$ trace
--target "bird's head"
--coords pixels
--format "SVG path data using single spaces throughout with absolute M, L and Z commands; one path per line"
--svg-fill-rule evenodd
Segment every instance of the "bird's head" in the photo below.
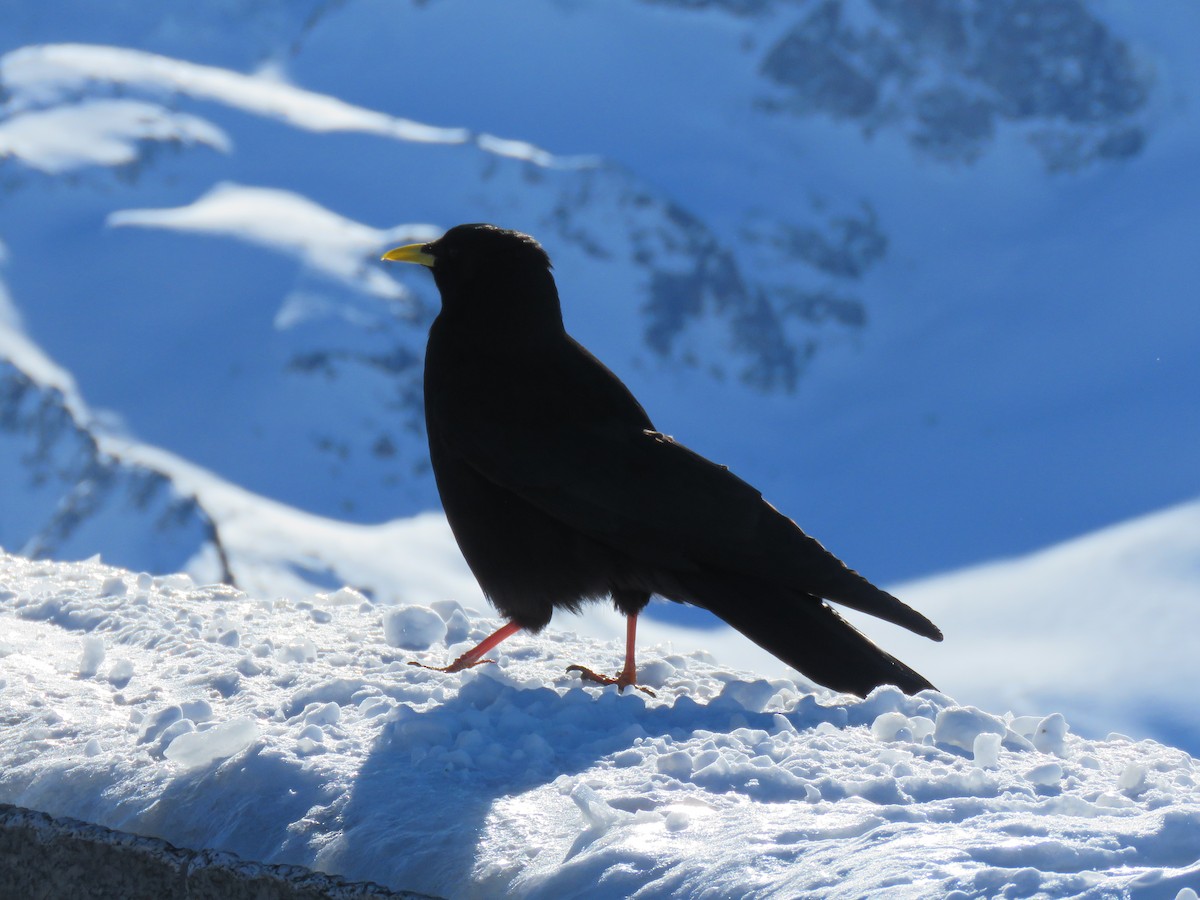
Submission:
M 418 263 L 430 268 L 443 299 L 443 307 L 477 293 L 487 297 L 506 290 L 533 291 L 548 285 L 553 289 L 550 258 L 538 242 L 526 234 L 488 224 L 462 224 L 449 229 L 442 237 L 428 243 L 404 245 L 383 254 L 382 260 Z

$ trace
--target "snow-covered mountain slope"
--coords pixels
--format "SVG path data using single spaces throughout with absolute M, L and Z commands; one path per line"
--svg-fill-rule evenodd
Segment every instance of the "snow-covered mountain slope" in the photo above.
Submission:
M 55 366 L 13 328 L 0 324 L 0 468 L 5 482 L 0 497 L 0 546 L 33 558 L 81 558 L 100 553 L 109 562 L 166 573 L 204 562 L 218 566 L 212 574 L 222 574 L 210 519 L 192 496 L 181 493 L 176 483 L 160 470 L 119 458 L 98 442 L 90 429 L 92 421 L 69 376 Z
M 0 692 L 0 799 L 196 847 L 215 847 L 265 862 L 301 863 L 353 879 L 454 897 L 991 896 L 1190 898 L 1200 882 L 1200 799 L 1195 758 L 1151 741 L 1081 739 L 1054 709 L 1019 718 L 990 714 L 931 691 L 912 699 L 886 688 L 859 702 L 788 678 L 757 679 L 722 666 L 702 651 L 651 650 L 642 671 L 659 696 L 579 686 L 562 669 L 570 661 L 616 666 L 619 648 L 555 632 L 536 640 L 513 638 L 498 664 L 451 676 L 408 666 L 409 659 L 441 661 L 497 624 L 453 602 L 376 605 L 352 590 L 274 600 L 175 576 L 157 578 L 88 563 L 56 564 L 0 555 Z
M 946 642 L 932 649 L 894 630 L 887 634 L 870 623 L 861 623 L 903 658 L 921 659 L 924 674 L 961 700 L 994 709 L 1068 709 L 1074 726 L 1095 736 L 1114 731 L 1155 738 L 1200 754 L 1200 725 L 1194 713 L 1193 687 L 1200 679 L 1200 657 L 1195 636 L 1200 633 L 1200 501 L 1194 500 L 1024 557 L 976 567 L 895 588 L 906 600 L 929 615 L 945 630 Z
M 334 184 L 363 171 L 421 172 L 420 184 L 408 185 L 406 206 L 447 222 L 447 207 L 484 207 L 487 217 L 545 224 L 568 236 L 574 251 L 555 255 L 560 271 L 578 270 L 599 258 L 626 275 L 603 286 L 619 297 L 645 296 L 644 310 L 626 303 L 602 310 L 615 335 L 643 334 L 650 351 L 694 360 L 714 355 L 689 344 L 682 332 L 705 312 L 700 341 L 735 344 L 722 365 L 764 384 L 795 380 L 797 360 L 775 356 L 785 337 L 774 316 L 761 317 L 762 300 L 702 224 L 613 167 L 582 160 L 561 160 L 524 143 L 408 122 L 265 79 L 115 48 L 69 45 L 11 52 L 0 64 L 9 98 L 0 143 L 23 170 L 5 212 L 24 229 L 11 239 L 10 290 L 38 310 L 27 317 L 31 332 L 53 320 L 42 339 L 72 360 L 102 405 L 110 405 L 112 388 L 137 393 L 137 404 L 117 404 L 131 429 L 262 493 L 317 511 L 376 520 L 434 503 L 420 433 L 419 366 L 424 334 L 437 299 L 405 288 L 377 265 L 378 252 L 391 244 L 434 235 L 433 225 L 370 228 L 278 183 L 281 173 L 276 157 L 242 152 L 245 128 L 300 132 L 270 139 L 288 146 L 289 165 L 309 176 L 335 141 L 364 161 L 352 173 L 332 174 L 321 193 L 386 215 L 379 188 L 364 182 L 343 193 Z M 104 216 L 110 234 L 77 249 L 87 260 L 49 279 L 35 261 L 72 213 L 60 206 L 39 225 L 31 206 L 65 172 L 92 184 L 79 193 L 88 215 L 118 192 L 130 206 Z M 124 373 L 88 378 L 130 334 L 130 323 L 159 332 L 169 346 L 130 356 Z M 127 286 L 74 327 L 63 327 L 98 278 Z M 147 390 L 150 366 L 181 373 L 165 390 Z M 213 164 L 241 181 L 210 181 Z M 206 104 L 203 117 L 177 109 L 191 103 Z M 184 156 L 159 160 L 164 145 Z M 171 91 L 174 110 L 156 99 Z
M 1198 328 L 1188 297 L 1200 274 L 1187 244 L 1200 204 L 1191 170 L 1200 135 L 1191 100 L 1200 77 L 1187 37 L 1200 27 L 1195 7 L 1006 0 L 982 7 L 884 2 L 534 2 L 519 16 L 480 0 L 223 3 L 174 8 L 130 0 L 95 9 L 69 0 L 52 13 L 26 5 L 1 9 L 0 234 L 9 250 L 3 276 L 31 337 L 74 375 L 91 403 L 120 417 L 129 431 L 255 492 L 314 513 L 372 523 L 436 506 L 420 436 L 419 357 L 436 298 L 424 273 L 379 268 L 377 250 L 460 221 L 489 219 L 537 233 L 553 254 L 571 329 L 628 380 L 663 429 L 733 467 L 870 577 L 888 580 L 1027 550 L 1196 495 Z

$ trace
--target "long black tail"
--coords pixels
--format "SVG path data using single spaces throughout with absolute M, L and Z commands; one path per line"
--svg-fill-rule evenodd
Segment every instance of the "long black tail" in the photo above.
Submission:
M 751 584 L 744 580 L 706 573 L 687 582 L 691 603 L 708 609 L 752 641 L 814 681 L 836 690 L 864 696 L 877 686 L 891 683 L 910 694 L 934 687 L 927 679 L 875 645 L 819 598 L 759 583 Z

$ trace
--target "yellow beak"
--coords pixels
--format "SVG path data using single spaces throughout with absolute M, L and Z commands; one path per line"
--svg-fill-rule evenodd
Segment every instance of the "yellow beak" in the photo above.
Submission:
M 435 256 L 424 251 L 425 244 L 411 244 L 392 249 L 382 256 L 382 260 L 416 263 L 432 268 L 435 264 Z

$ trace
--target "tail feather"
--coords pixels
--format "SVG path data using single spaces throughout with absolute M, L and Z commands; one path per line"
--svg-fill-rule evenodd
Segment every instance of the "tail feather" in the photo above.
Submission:
M 760 564 L 756 567 L 741 566 L 738 571 L 755 572 L 764 579 L 796 591 L 821 597 L 888 621 L 936 641 L 942 641 L 942 633 L 928 618 L 889 593 L 878 588 L 830 552 L 818 541 L 805 533 L 791 520 L 771 508 L 774 513 L 766 527 L 756 534 Z
M 915 633 L 939 642 L 943 640 L 942 632 L 933 622 L 892 595 L 875 586 L 853 570 L 846 569 L 844 576 L 836 587 L 831 585 L 822 595 L 833 601 L 899 625 Z
M 743 579 L 727 580 L 709 573 L 687 586 L 692 596 L 691 602 L 708 609 L 752 641 L 816 682 L 839 691 L 865 696 L 873 689 L 884 684 L 895 685 L 910 694 L 934 687 L 926 678 L 877 646 L 816 596 L 800 594 L 761 584 L 751 586 Z

